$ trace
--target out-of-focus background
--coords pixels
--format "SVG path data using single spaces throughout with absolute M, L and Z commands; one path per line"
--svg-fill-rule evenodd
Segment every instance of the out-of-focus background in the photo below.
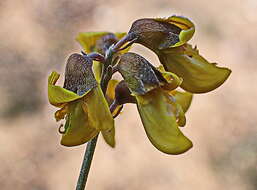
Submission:
M 187 16 L 196 24 L 196 32 L 191 43 L 197 45 L 202 55 L 212 62 L 232 69 L 232 74 L 225 84 L 211 93 L 195 96 L 191 107 L 187 114 L 187 126 L 182 131 L 194 142 L 194 147 L 186 153 L 178 156 L 170 156 L 157 151 L 150 143 L 146 136 L 134 105 L 125 106 L 123 113 L 116 119 L 117 133 L 117 145 L 115 149 L 109 148 L 103 141 L 102 137 L 99 139 L 87 186 L 88 190 L 168 190 L 172 189 L 185 190 L 192 189 L 207 190 L 257 190 L 257 88 L 256 84 L 257 78 L 257 0 L 225 0 L 209 1 L 201 0 L 195 1 L 179 0 L 132 0 L 128 1 L 60 0 L 0 0 L 0 7 L 0 159 L 0 190 L 74 190 L 78 175 L 85 147 L 66 148 L 59 144 L 60 136 L 57 131 L 58 125 L 53 118 L 53 114 L 56 109 L 49 105 L 47 98 L 47 77 L 53 69 L 63 74 L 66 59 L 72 52 L 78 52 L 82 49 L 74 39 L 79 32 L 94 31 L 110 31 L 119 32 L 128 31 L 132 22 L 138 18 L 168 16 L 174 14 Z M 156 56 L 148 50 L 136 44 L 132 50 L 140 53 L 156 64 L 159 64 Z

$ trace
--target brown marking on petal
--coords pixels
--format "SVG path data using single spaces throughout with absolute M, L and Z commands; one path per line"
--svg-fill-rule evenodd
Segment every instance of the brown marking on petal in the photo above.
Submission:
M 118 65 L 118 69 L 121 74 L 126 82 L 128 86 L 128 87 L 132 93 L 140 95 L 144 94 L 155 88 L 159 87 L 161 85 L 161 81 L 159 79 L 156 75 L 154 70 L 152 69 L 151 65 L 146 59 L 139 55 L 134 53 L 128 52 L 130 53 L 126 53 L 121 56 L 120 61 Z
M 173 24 L 167 22 L 159 21 L 158 21 L 154 19 L 147 18 L 145 19 L 141 19 L 137 20 L 133 23 L 129 32 L 135 34 L 138 38 L 137 43 L 139 43 L 153 50 L 158 49 L 160 45 L 165 46 L 163 45 L 168 46 L 162 43 L 167 43 L 170 45 L 174 44 L 173 45 L 179 41 L 179 35 L 182 29 Z
M 64 88 L 74 92 L 78 94 L 78 95 L 82 95 L 89 90 L 97 86 L 97 83 L 92 70 L 92 64 L 93 64 L 92 60 L 86 57 L 76 53 L 74 53 L 68 58 L 65 71 L 65 75 Z

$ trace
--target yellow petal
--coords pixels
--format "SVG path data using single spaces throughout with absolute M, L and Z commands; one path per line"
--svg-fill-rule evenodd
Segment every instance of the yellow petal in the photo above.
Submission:
M 145 95 L 141 96 L 136 96 L 138 104 L 137 105 L 139 113 L 147 135 L 152 144 L 159 150 L 165 153 L 170 154 L 180 154 L 189 150 L 192 146 L 192 142 L 186 137 L 183 134 L 178 127 L 175 116 L 173 112 L 171 107 L 172 105 L 168 103 L 167 97 L 161 89 L 155 89 Z
M 114 126 L 114 121 L 107 102 L 105 98 L 99 85 L 95 88 L 94 88 L 84 97 L 83 102 L 83 107 L 84 111 L 88 113 L 88 118 L 92 127 L 100 131 L 101 130 L 109 130 L 113 128 Z
M 167 71 L 173 72 L 179 76 L 183 78 L 183 83 L 182 81 L 181 87 L 185 90 L 192 93 L 205 93 L 211 91 L 215 89 L 224 83 L 229 76 L 232 70 L 223 67 L 219 67 L 212 63 L 210 63 L 199 54 L 198 50 L 192 48 L 192 46 L 188 44 L 185 45 L 180 47 L 175 48 L 171 48 L 167 50 L 161 51 L 158 54 L 159 58 L 161 62 L 164 66 Z
M 109 107 L 112 104 L 115 98 L 115 89 L 119 82 L 118 80 L 112 79 L 111 79 L 108 84 L 106 93 L 106 97 Z M 112 115 L 114 117 L 116 117 L 119 113 L 120 115 L 120 112 L 123 107 L 122 105 L 117 105 L 115 109 L 113 110 Z
M 107 144 L 114 148 L 115 146 L 115 129 L 113 126 L 113 128 L 109 130 L 105 130 L 101 131 L 102 135 L 104 139 Z
M 182 127 L 186 125 L 186 118 L 183 110 L 181 106 L 172 95 L 167 94 L 169 93 L 164 93 L 166 97 L 166 101 L 167 101 L 169 105 L 170 103 L 170 107 L 172 110 L 174 115 L 175 115 L 177 123 L 180 127 Z
M 112 113 L 113 118 L 117 117 L 119 114 L 122 114 L 121 110 L 123 109 L 123 105 L 118 105 L 114 110 Z
M 106 93 L 107 99 L 108 99 L 112 102 L 115 98 L 115 89 L 117 85 L 119 82 L 118 80 L 112 79 L 111 79 L 108 84 Z
M 176 102 L 175 103 L 177 114 L 177 122 L 180 127 L 184 127 L 186 124 L 186 119 L 185 114 L 181 106 L 181 105 Z
M 60 76 L 61 75 L 54 71 L 49 75 L 48 80 L 48 85 L 55 85 Z
M 182 92 L 175 90 L 174 91 L 170 91 L 169 94 L 173 95 L 173 96 L 177 102 L 178 103 L 180 104 L 182 108 L 184 113 L 186 113 L 191 104 L 193 98 L 193 94 L 188 92 Z
M 67 116 L 65 127 L 65 133 L 62 135 L 61 144 L 65 146 L 75 146 L 83 144 L 87 142 L 96 136 L 99 132 L 95 129 L 91 127 L 89 121 L 88 122 L 88 117 L 83 110 L 81 101 L 80 100 L 69 104 L 69 112 Z
M 97 61 L 93 61 L 93 70 L 95 78 L 98 83 L 100 83 L 101 76 L 102 72 L 102 67 L 103 67 L 102 63 L 101 63 Z
M 55 106 L 60 107 L 61 107 L 66 103 L 77 100 L 77 99 L 81 98 L 86 95 L 89 91 L 84 94 L 81 96 L 80 96 L 73 92 L 59 86 L 56 86 L 54 85 L 57 81 L 60 75 L 58 73 L 54 72 L 52 72 L 48 79 L 48 98 L 50 103 Z

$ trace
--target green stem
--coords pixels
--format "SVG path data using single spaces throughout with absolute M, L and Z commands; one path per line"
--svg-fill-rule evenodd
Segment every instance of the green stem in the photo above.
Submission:
M 76 188 L 76 190 L 84 190 L 87 180 L 90 168 L 94 153 L 98 137 L 98 134 L 97 136 L 87 143 L 86 151 L 85 152 L 83 161 L 78 180 Z

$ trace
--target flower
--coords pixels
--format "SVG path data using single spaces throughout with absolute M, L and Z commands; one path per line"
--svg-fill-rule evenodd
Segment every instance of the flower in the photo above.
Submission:
M 72 54 L 69 58 L 66 65 L 64 88 L 55 85 L 60 75 L 56 72 L 52 72 L 48 79 L 48 94 L 49 102 L 60 109 L 54 114 L 57 121 L 65 118 L 66 122 L 64 127 L 65 129 L 62 136 L 61 144 L 65 146 L 76 146 L 87 142 L 97 135 L 100 131 L 108 135 L 105 139 L 110 146 L 115 146 L 115 140 L 108 137 L 109 132 L 114 128 L 114 121 L 109 110 L 108 104 L 106 101 L 99 85 L 95 79 L 92 69 L 92 60 L 79 54 Z
M 136 100 L 137 107 L 144 127 L 147 135 L 152 144 L 159 150 L 168 154 L 180 154 L 188 150 L 192 147 L 192 143 L 180 130 L 177 126 L 184 126 L 186 121 L 183 109 L 176 100 L 170 91 L 172 91 L 179 86 L 180 82 L 176 81 L 180 79 L 170 72 L 169 76 L 170 76 L 169 80 L 163 76 L 163 74 L 152 66 L 148 61 L 141 56 L 134 53 L 126 53 L 122 55 L 118 64 L 119 68 L 119 71 L 123 77 L 132 95 Z M 165 75 L 169 74 L 166 71 Z M 177 85 L 170 85 L 174 83 Z
M 189 150 L 193 145 L 189 138 L 184 135 L 181 130 L 186 124 L 185 114 L 192 103 L 193 93 L 205 93 L 214 90 L 226 81 L 232 71 L 228 68 L 218 67 L 216 63 L 211 63 L 201 56 L 197 48 L 193 48 L 188 42 L 192 37 L 195 31 L 195 26 L 189 19 L 181 16 L 173 16 L 166 18 L 149 18 L 136 20 L 132 25 L 128 33 L 93 32 L 81 33 L 76 38 L 85 51 L 81 54 L 72 54 L 69 58 L 66 65 L 64 87 L 55 85 L 60 75 L 54 71 L 48 78 L 48 92 L 49 102 L 60 109 L 54 114 L 57 121 L 64 119 L 66 120 L 60 144 L 67 146 L 76 146 L 89 141 L 101 132 L 106 143 L 113 147 L 115 146 L 115 137 L 114 118 L 120 114 L 124 104 L 131 103 L 136 105 L 147 136 L 154 147 L 167 154 L 180 154 Z M 143 57 L 135 53 L 128 52 L 130 47 L 134 43 L 139 43 L 153 51 L 159 58 L 161 66 L 155 67 Z M 112 79 L 113 74 L 118 71 L 124 79 L 120 81 Z M 180 86 L 184 91 L 176 90 Z
M 225 82 L 231 73 L 230 69 L 222 67 L 218 67 L 216 63 L 210 63 L 200 55 L 198 50 L 187 43 L 193 36 L 195 29 L 194 25 L 188 18 L 177 16 L 172 16 L 167 18 L 151 19 L 141 19 L 134 22 L 131 27 L 129 33 L 134 34 L 138 38 L 135 42 L 141 44 L 155 52 L 166 71 L 169 71 L 174 73 L 183 79 L 181 87 L 185 90 L 192 93 L 205 93 L 213 90 L 217 88 Z

